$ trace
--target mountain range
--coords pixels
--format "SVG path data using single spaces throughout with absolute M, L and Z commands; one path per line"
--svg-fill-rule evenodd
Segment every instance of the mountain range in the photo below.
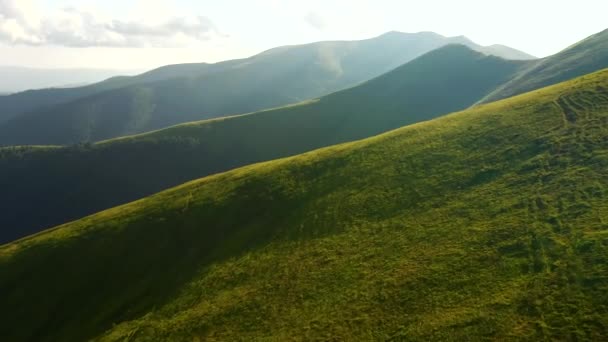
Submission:
M 469 107 L 481 101 L 517 77 L 522 81 L 524 72 L 529 69 L 530 61 L 511 61 L 477 52 L 461 45 L 448 45 L 432 51 L 383 75 L 355 87 L 300 104 L 249 114 L 185 124 L 145 134 L 70 147 L 15 147 L 0 149 L 0 187 L 5 190 L 0 194 L 0 206 L 7 209 L 0 219 L 0 242 L 8 242 L 53 226 L 144 197 L 190 180 L 254 163 L 290 156 L 323 147 L 364 138 Z M 558 75 L 571 74 L 571 63 L 562 63 L 572 51 L 567 49 L 544 61 Z M 594 55 L 607 39 L 602 32 L 599 39 L 588 39 L 575 46 L 580 54 Z M 597 62 L 588 68 L 602 68 L 608 66 Z
M 608 326 L 608 267 L 608 177 L 608 69 L 567 82 L 409 126 L 363 140 L 325 148 L 294 157 L 252 165 L 196 180 L 129 204 L 111 209 L 0 247 L 1 336 L 8 341 L 95 341 L 306 340 L 603 340 Z M 484 57 L 462 47 L 447 47 L 429 56 L 455 53 L 472 56 L 477 64 L 498 66 L 504 72 L 518 69 L 510 62 L 492 57 Z M 502 77 L 471 73 L 492 86 Z M 216 120 L 217 126 L 233 124 L 245 119 Z M 365 85 L 393 80 L 392 73 Z M 239 117 L 251 119 L 271 112 Z M 448 95 L 432 97 L 436 103 Z
M 97 84 L 79 88 L 30 91 L 0 98 L 0 145 L 61 145 L 96 141 L 158 129 L 185 122 L 255 111 L 289 104 L 314 98 L 353 86 L 387 72 L 423 54 L 442 46 L 454 43 L 463 44 L 484 53 L 519 59 L 534 58 L 524 53 L 501 45 L 485 47 L 476 44 L 465 37 L 446 37 L 430 32 L 410 33 L 390 32 L 375 38 L 359 41 L 333 41 L 275 48 L 249 58 L 210 64 L 186 64 L 163 67 L 138 76 L 114 78 Z
M 30 68 L 10 66 L 0 66 L 0 94 L 8 94 L 21 92 L 34 89 L 55 88 L 70 88 L 100 82 L 106 79 L 120 75 L 133 75 L 141 73 L 143 70 L 126 70 L 92 69 L 67 69 L 63 68 L 52 69 Z
M 484 55 L 461 45 L 449 45 L 433 51 L 395 70 L 361 85 L 308 102 L 258 113 L 186 124 L 146 134 L 107 141 L 92 145 L 82 145 L 70 147 L 21 147 L 0 149 L 0 187 L 4 189 L 0 197 L 0 206 L 9 210 L 0 219 L 2 241 L 6 241 L 101 210 L 136 199 L 199 177 L 252 163 L 296 154 L 322 147 L 371 136 L 407 124 L 429 119 L 452 111 L 465 109 L 506 81 L 522 67 L 521 63 Z M 27 214 L 33 210 L 35 215 Z

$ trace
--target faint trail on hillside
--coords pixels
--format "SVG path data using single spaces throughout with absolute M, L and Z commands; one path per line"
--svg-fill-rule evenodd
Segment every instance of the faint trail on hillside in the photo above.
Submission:
M 575 124 L 580 119 L 579 115 L 583 112 L 585 115 L 584 119 L 590 120 L 589 111 L 597 110 L 606 107 L 608 104 L 608 89 L 598 86 L 592 91 L 585 91 L 561 95 L 554 102 L 560 109 L 562 111 L 565 123 Z
M 555 102 L 557 105 L 561 110 L 564 118 L 564 122 L 568 122 L 572 124 L 575 124 L 577 120 L 577 114 L 573 107 L 577 109 L 578 105 L 574 105 L 568 101 L 566 97 L 562 96 L 560 96 Z

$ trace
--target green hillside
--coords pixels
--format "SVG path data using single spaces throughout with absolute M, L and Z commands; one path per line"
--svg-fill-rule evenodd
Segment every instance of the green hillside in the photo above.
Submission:
M 290 158 L 254 165 L 194 181 L 156 195 L 82 219 L 0 248 L 1 336 L 10 341 L 78 341 L 90 338 L 103 341 L 366 340 L 602 340 L 608 327 L 608 177 L 608 69 L 566 83 L 408 127 L 365 140 L 328 148 Z
M 247 115 L 182 125 L 152 133 L 95 144 L 56 149 L 22 148 L 0 148 L 0 207 L 8 209 L 0 218 L 0 243 L 5 242 L 121 204 L 126 203 L 196 178 L 257 162 L 298 154 L 318 148 L 372 136 L 390 130 L 468 107 L 511 77 L 524 64 L 481 54 L 459 45 L 450 45 L 431 52 L 391 72 L 359 86 L 306 103 Z
M 294 103 L 324 95 L 353 86 L 385 73 L 423 54 L 452 42 L 460 42 L 475 49 L 484 48 L 462 37 L 451 38 L 428 32 L 413 33 L 391 32 L 374 38 L 358 41 L 334 41 L 276 48 L 246 59 L 222 62 L 217 64 L 189 64 L 164 67 L 136 77 L 112 79 L 94 86 L 75 89 L 69 92 L 54 90 L 16 94 L 0 101 L 0 139 L 0 145 L 65 144 L 96 141 L 158 129 L 185 122 L 250 112 Z M 21 111 L 10 108 L 13 100 Z M 31 111 L 23 110 L 24 105 Z
M 555 55 L 534 61 L 529 63 L 529 68 L 524 70 L 518 75 L 484 99 L 484 102 L 489 102 L 509 97 L 580 76 L 608 67 L 608 29 L 605 30 L 571 46 Z

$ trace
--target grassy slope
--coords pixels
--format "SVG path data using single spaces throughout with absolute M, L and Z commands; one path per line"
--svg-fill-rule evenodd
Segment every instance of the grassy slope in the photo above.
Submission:
M 0 219 L 0 243 L 31 234 L 42 229 L 140 198 L 196 178 L 257 162 L 293 155 L 326 146 L 367 137 L 409 124 L 468 107 L 514 74 L 522 64 L 483 55 L 462 46 L 453 45 L 434 51 L 391 72 L 359 86 L 304 104 L 225 119 L 199 122 L 139 136 L 115 140 L 87 147 L 82 146 L 49 151 L 36 149 L 0 149 L 0 188 L 5 189 L 0 195 L 0 206 L 9 209 Z
M 412 340 L 525 339 L 600 339 L 608 330 L 608 179 L 604 176 L 608 161 L 608 69 L 573 81 L 401 129 L 374 138 L 324 149 L 299 156 L 255 165 L 198 180 L 133 203 L 112 209 L 0 248 L 1 335 L 11 341 L 80 340 L 96 336 L 101 340 L 286 340 L 405 339 Z
M 496 90 L 485 98 L 483 102 L 489 102 L 509 97 L 546 86 L 567 80 L 608 67 L 608 29 L 591 36 L 556 54 L 542 59 L 531 62 L 529 69 L 524 70 L 512 80 Z
M 409 34 L 394 32 L 374 38 L 360 41 L 335 41 L 277 48 L 240 61 L 231 61 L 210 65 L 179 65 L 158 69 L 135 78 L 118 79 L 113 81 L 124 85 L 104 92 L 97 92 L 60 105 L 39 109 L 19 116 L 0 126 L 0 145 L 49 144 L 70 144 L 85 141 L 95 141 L 153 130 L 185 122 L 254 111 L 285 105 L 321 96 L 353 86 L 389 71 L 427 52 L 449 43 L 454 39 L 427 32 Z M 475 48 L 483 48 L 468 40 L 463 42 Z M 186 70 L 193 70 L 189 76 L 183 77 Z M 0 98 L 0 112 L 4 110 Z

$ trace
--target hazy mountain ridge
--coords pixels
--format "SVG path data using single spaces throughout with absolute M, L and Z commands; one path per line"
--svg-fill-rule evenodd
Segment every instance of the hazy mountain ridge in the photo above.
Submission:
M 499 56 L 506 59 L 513 60 L 530 60 L 537 59 L 537 57 L 501 44 L 495 44 L 479 48 L 478 51 L 491 55 Z
M 28 90 L 48 88 L 61 88 L 81 86 L 86 84 L 97 83 L 112 77 L 119 75 L 134 75 L 142 72 L 142 70 L 121 70 L 99 69 L 67 69 L 63 68 L 53 69 L 31 68 L 12 66 L 0 66 L 0 94 L 12 93 L 16 93 Z
M 465 36 L 459 36 L 455 37 L 450 38 L 452 44 L 461 44 L 469 47 L 479 52 L 481 52 L 487 55 L 491 55 L 503 58 L 509 60 L 525 60 L 527 61 L 531 60 L 538 59 L 537 57 L 510 47 L 500 44 L 495 44 L 488 46 L 484 46 L 477 44 Z
M 168 78 L 183 77 L 187 76 L 192 77 L 199 76 L 212 71 L 211 65 L 206 63 L 197 63 L 193 64 L 183 64 L 172 66 L 165 66 L 141 74 L 136 76 L 115 76 L 98 83 L 93 84 L 82 87 L 71 88 L 67 89 L 63 88 L 58 88 L 31 90 L 16 93 L 9 96 L 0 96 L 0 124 L 22 114 L 30 112 L 36 109 L 52 108 L 57 105 L 73 101 L 110 90 L 126 87 L 131 85 L 142 84 L 164 80 Z M 232 61 L 224 63 L 220 62 L 214 67 L 218 70 L 223 70 L 226 65 L 230 65 Z
M 70 92 L 49 92 L 18 94 L 0 100 L 0 122 L 7 121 L 0 126 L 0 145 L 49 144 L 68 144 L 86 141 L 96 141 L 153 130 L 189 121 L 248 112 L 285 105 L 317 97 L 350 87 L 389 71 L 427 52 L 447 44 L 459 42 L 478 50 L 484 48 L 463 37 L 446 37 L 430 32 L 414 33 L 390 32 L 375 38 L 358 41 L 334 41 L 276 48 L 246 59 L 210 64 L 195 64 L 166 66 L 136 77 L 111 79 L 106 82 Z M 26 114 L 18 114 L 18 108 L 25 108 Z M 40 105 L 46 108 L 36 110 Z

